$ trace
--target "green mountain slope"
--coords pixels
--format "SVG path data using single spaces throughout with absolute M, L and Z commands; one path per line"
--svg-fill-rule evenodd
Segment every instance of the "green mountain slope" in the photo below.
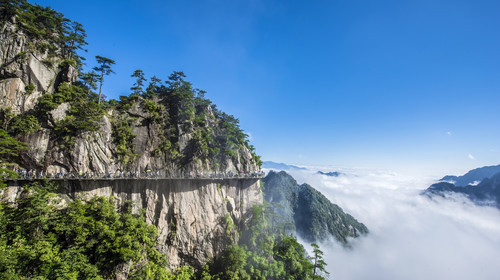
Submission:
M 293 231 L 294 228 L 298 235 L 309 242 L 322 241 L 327 239 L 332 235 L 339 241 L 346 244 L 349 237 L 357 237 L 368 232 L 366 226 L 358 221 L 350 215 L 346 213 L 337 205 L 333 204 L 322 194 L 309 185 L 305 184 L 299 185 L 290 175 L 283 171 L 278 173 L 271 171 L 263 180 L 265 191 L 265 200 L 272 204 L 280 217 L 278 222 L 287 225 L 291 225 L 288 228 Z

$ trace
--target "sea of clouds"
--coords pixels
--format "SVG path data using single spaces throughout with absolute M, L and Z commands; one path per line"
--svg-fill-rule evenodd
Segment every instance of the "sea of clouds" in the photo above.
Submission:
M 311 168 L 307 170 L 287 170 L 299 183 L 307 183 L 321 192 L 332 202 L 338 205 L 368 227 L 370 231 L 368 235 L 351 241 L 351 248 L 346 248 L 334 241 L 320 243 L 331 279 L 381 279 L 410 280 L 455 279 L 500 279 L 500 210 L 492 207 L 476 206 L 461 196 L 439 197 L 430 198 L 419 194 L 437 179 L 432 177 L 400 175 L 396 172 L 353 169 L 325 169 Z M 316 170 L 329 171 L 339 171 L 344 173 L 337 177 L 332 177 L 316 174 Z

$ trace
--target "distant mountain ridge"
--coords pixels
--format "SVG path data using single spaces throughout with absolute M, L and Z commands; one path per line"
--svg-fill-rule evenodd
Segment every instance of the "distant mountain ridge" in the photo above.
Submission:
M 339 241 L 346 244 L 349 237 L 356 237 L 368 233 L 367 227 L 348 214 L 343 211 L 339 206 L 332 203 L 322 194 L 308 184 L 299 185 L 293 177 L 283 171 L 277 173 L 272 171 L 262 180 L 264 184 L 265 200 L 272 204 L 279 217 L 276 218 L 276 222 L 287 226 L 289 231 L 295 231 L 301 237 L 310 242 L 324 241 L 333 236 Z
M 345 174 L 337 171 L 327 172 L 318 171 L 317 174 L 323 175 L 331 177 L 337 177 L 341 175 L 343 175 Z
M 500 208 L 500 165 L 498 166 L 491 166 L 483 167 L 472 170 L 461 176 L 446 176 L 441 179 L 441 181 L 432 185 L 423 192 L 424 195 L 430 195 L 428 196 L 437 195 L 444 196 L 445 193 L 457 193 L 462 194 L 478 205 L 491 205 Z M 479 180 L 480 182 L 476 184 Z
M 486 178 L 490 178 L 500 171 L 500 165 L 495 166 L 487 166 L 474 169 L 461 176 L 456 176 L 448 175 L 444 177 L 439 181 L 442 181 L 452 183 L 456 186 L 465 186 L 473 184 L 476 182 L 480 182 Z
M 262 165 L 262 169 L 263 168 L 288 171 L 289 170 L 306 170 L 306 168 L 300 167 L 294 165 L 290 165 L 283 163 L 278 163 L 271 161 L 264 161 Z

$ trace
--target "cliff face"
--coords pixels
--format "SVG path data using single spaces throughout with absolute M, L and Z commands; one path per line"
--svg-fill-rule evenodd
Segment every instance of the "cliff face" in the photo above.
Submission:
M 40 39 L 33 39 L 26 35 L 24 31 L 16 24 L 15 18 L 5 21 L 0 30 L 0 108 L 11 108 L 14 114 L 22 113 L 34 108 L 38 98 L 44 93 L 54 91 L 58 84 L 65 81 L 70 82 L 76 81 L 77 77 L 77 71 L 71 66 L 67 66 L 63 68 L 59 67 L 63 59 L 56 55 L 49 54 L 48 50 L 44 47 L 38 47 L 48 43 Z
M 73 180 L 55 181 L 60 187 L 62 197 L 69 201 L 76 198 L 85 200 L 95 196 L 113 197 L 118 209 L 132 205 L 134 213 L 145 211 L 146 220 L 157 227 L 159 235 L 158 243 L 160 251 L 166 253 L 171 267 L 187 264 L 198 266 L 202 265 L 220 253 L 230 244 L 238 241 L 237 229 L 250 218 L 251 208 L 255 205 L 263 202 L 259 183 L 257 179 L 249 179 L 245 180 L 229 179 L 125 179 L 103 180 Z M 17 181 L 3 191 L 5 196 L 10 202 L 14 202 L 21 190 L 22 181 Z
M 141 92 L 117 104 L 98 105 L 89 88 L 77 80 L 78 72 L 63 56 L 61 48 L 46 38 L 28 36 L 16 21 L 16 17 L 7 17 L 0 6 L 0 107 L 3 129 L 27 144 L 28 149 L 20 152 L 19 157 L 11 160 L 21 168 L 47 173 L 87 173 L 112 175 L 150 171 L 165 177 L 175 177 L 190 173 L 235 172 L 252 172 L 259 169 L 256 159 L 233 118 L 219 111 L 208 100 L 198 96 L 188 83 L 179 78 L 169 84 L 150 86 L 152 93 L 147 97 Z M 116 180 L 60 181 L 63 196 L 69 199 L 96 196 L 114 196 L 118 207 L 124 207 L 132 202 L 135 212 L 144 209 L 147 221 L 157 226 L 160 238 L 159 243 L 162 251 L 168 254 L 170 265 L 174 267 L 183 264 L 201 265 L 238 239 L 236 232 L 238 226 L 245 222 L 253 206 L 262 203 L 263 198 L 258 180 L 160 179 L 155 180 L 117 179 Z M 1 192 L 14 203 L 22 186 L 14 185 Z M 11 125 L 16 121 L 22 125 Z M 25 123 L 31 124 L 27 130 Z
M 0 106 L 3 128 L 27 144 L 30 149 L 22 154 L 16 161 L 24 168 L 48 172 L 91 172 L 96 173 L 143 172 L 148 169 L 168 175 L 177 175 L 191 172 L 204 173 L 216 171 L 251 172 L 259 169 L 257 161 L 235 119 L 218 110 L 199 90 L 192 88 L 190 83 L 183 80 L 184 75 L 180 72 L 174 73 L 169 81 L 160 84 L 158 80 L 149 85 L 147 91 L 142 88 L 129 97 L 125 97 L 114 105 L 98 106 L 91 89 L 83 81 L 77 81 L 79 72 L 74 68 L 76 55 L 68 55 L 58 38 L 65 35 L 60 32 L 44 31 L 49 35 L 41 36 L 30 35 L 26 30 L 26 24 L 18 22 L 18 17 L 9 15 L 4 9 L 0 9 Z M 10 128 L 15 118 L 26 131 L 22 133 Z M 27 119 L 36 121 L 36 125 L 26 122 Z M 121 132 L 128 130 L 126 136 Z M 29 131 L 27 126 L 34 126 Z
M 134 136 L 131 143 L 134 158 L 125 163 L 120 159 L 113 136 L 113 124 L 118 113 L 112 110 L 100 118 L 99 127 L 96 131 L 82 133 L 75 137 L 74 142 L 71 146 L 66 145 L 64 140 L 59 139 L 52 127 L 43 127 L 26 135 L 21 136 L 20 140 L 28 144 L 30 149 L 21 153 L 20 164 L 27 169 L 35 169 L 53 173 L 62 172 L 89 172 L 103 174 L 119 174 L 123 172 L 144 172 L 148 169 L 166 176 L 176 176 L 188 174 L 191 172 L 208 174 L 215 171 L 222 172 L 232 171 L 236 173 L 241 172 L 247 173 L 260 170 L 248 148 L 242 145 L 235 147 L 236 155 L 232 157 L 226 157 L 220 162 L 215 162 L 210 158 L 200 158 L 193 152 L 193 135 L 197 133 L 189 130 L 180 132 L 175 138 L 177 146 L 168 151 L 158 151 L 164 137 L 163 131 L 156 124 L 145 121 L 147 117 L 140 112 L 134 114 L 134 119 L 131 129 Z M 172 154 L 176 152 L 176 159 Z M 63 112 L 62 118 L 66 117 Z
M 114 197 L 117 208 L 132 206 L 133 212 L 145 211 L 146 221 L 156 226 L 159 234 L 158 246 L 160 251 L 167 254 L 169 260 L 169 264 L 172 268 L 186 264 L 199 266 L 219 255 L 228 245 L 238 241 L 237 231 L 250 217 L 251 209 L 254 205 L 262 203 L 262 193 L 257 179 L 240 180 L 232 179 L 217 180 L 205 179 L 194 180 L 182 179 L 129 179 L 103 180 L 74 180 L 54 181 L 60 185 L 61 196 L 66 202 L 76 198 L 85 200 L 95 196 Z M 2 191 L 5 198 L 14 203 L 21 191 L 22 180 L 15 182 L 10 182 L 11 186 Z

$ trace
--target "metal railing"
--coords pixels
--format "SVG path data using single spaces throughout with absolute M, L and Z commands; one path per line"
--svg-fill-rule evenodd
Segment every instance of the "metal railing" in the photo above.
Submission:
M 39 179 L 62 180 L 75 180 L 88 179 L 92 180 L 101 179 L 176 179 L 256 179 L 263 178 L 266 174 L 262 171 L 232 173 L 234 172 L 213 172 L 208 174 L 191 172 L 182 174 L 176 174 L 172 175 L 168 174 L 162 174 L 158 171 L 154 172 L 150 171 L 142 172 L 125 172 L 105 173 L 83 172 L 57 172 L 57 173 L 32 170 L 19 169 L 14 171 L 18 176 L 12 176 L 9 174 L 0 174 L 0 179 L 9 180 L 34 180 Z

